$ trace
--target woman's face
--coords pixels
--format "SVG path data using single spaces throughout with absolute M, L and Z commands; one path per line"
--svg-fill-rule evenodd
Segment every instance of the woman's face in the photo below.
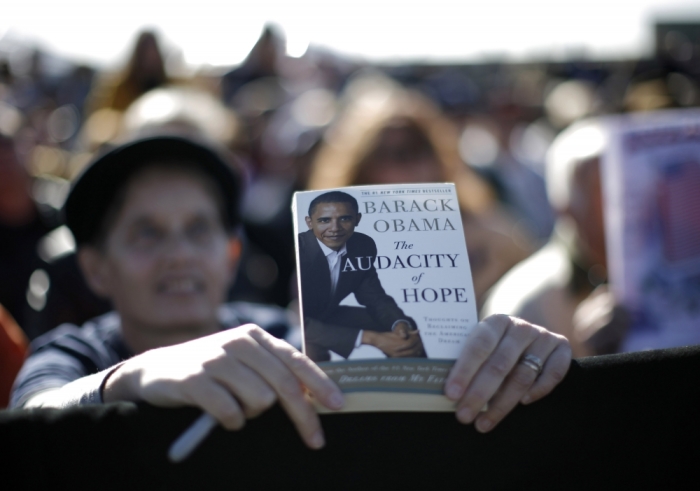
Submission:
M 355 184 L 386 184 L 432 182 L 440 182 L 446 180 L 441 165 L 429 141 L 422 131 L 411 126 L 404 125 L 388 126 L 380 132 L 376 146 L 365 159 L 358 174 Z

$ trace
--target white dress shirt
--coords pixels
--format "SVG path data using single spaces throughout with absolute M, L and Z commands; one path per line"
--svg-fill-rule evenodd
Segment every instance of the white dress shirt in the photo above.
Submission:
M 338 283 L 342 258 L 343 256 L 347 254 L 347 249 L 345 243 L 339 251 L 335 251 L 327 246 L 317 239 L 320 247 L 326 257 L 329 267 L 331 278 L 331 294 L 334 294 Z

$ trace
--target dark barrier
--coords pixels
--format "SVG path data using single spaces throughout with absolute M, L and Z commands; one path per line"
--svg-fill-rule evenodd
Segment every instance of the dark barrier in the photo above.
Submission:
M 546 399 L 527 407 L 518 407 L 494 432 L 484 435 L 458 423 L 451 413 L 388 413 L 329 415 L 322 418 L 328 444 L 322 451 L 306 450 L 283 411 L 277 407 L 248 424 L 243 431 L 227 433 L 218 427 L 184 464 L 171 464 L 165 459 L 168 446 L 200 413 L 192 408 L 168 409 L 121 404 L 65 410 L 4 411 L 0 413 L 0 437 L 3 489 L 128 489 L 272 489 L 306 487 L 313 489 L 485 489 L 567 489 L 589 487 L 606 489 L 616 485 L 628 488 L 684 488 L 697 480 L 700 432 L 700 346 L 575 360 L 565 381 Z

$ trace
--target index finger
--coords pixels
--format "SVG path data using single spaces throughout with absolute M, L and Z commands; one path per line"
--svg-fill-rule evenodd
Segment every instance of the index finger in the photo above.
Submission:
M 323 405 L 330 409 L 340 409 L 343 404 L 343 396 L 341 391 L 325 372 L 309 358 L 284 341 L 274 337 L 263 330 L 251 332 L 251 336 L 268 351 L 278 358 Z
M 306 357 L 285 342 L 275 338 L 259 328 L 249 328 L 247 333 L 254 346 L 253 350 L 239 349 L 239 359 L 256 372 L 273 388 L 281 405 L 294 424 L 302 438 L 310 448 L 319 449 L 325 444 L 319 417 L 315 409 L 304 395 L 302 385 L 307 384 L 322 395 L 319 399 L 324 398 L 330 408 L 335 409 L 340 407 L 333 405 L 338 402 L 333 393 L 339 390 L 327 376 Z M 342 396 L 338 399 L 342 402 Z

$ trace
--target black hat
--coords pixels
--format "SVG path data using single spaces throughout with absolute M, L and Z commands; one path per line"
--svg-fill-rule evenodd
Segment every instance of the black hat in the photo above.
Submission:
M 103 219 L 118 192 L 135 172 L 155 161 L 166 161 L 174 158 L 177 162 L 191 163 L 194 167 L 211 176 L 221 190 L 225 208 L 225 224 L 230 231 L 240 223 L 240 203 L 243 191 L 243 170 L 233 156 L 210 146 L 198 143 L 190 139 L 177 136 L 157 136 L 132 141 L 114 148 L 98 157 L 84 169 L 73 184 L 63 208 L 63 215 L 66 224 L 73 234 L 78 245 L 82 245 L 94 241 L 100 232 Z

